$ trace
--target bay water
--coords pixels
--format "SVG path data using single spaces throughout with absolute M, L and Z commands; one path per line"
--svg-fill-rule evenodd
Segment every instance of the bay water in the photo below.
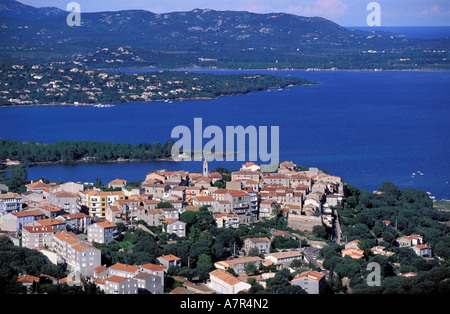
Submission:
M 142 102 L 117 104 L 113 107 L 75 106 L 40 106 L 0 108 L 0 138 L 50 143 L 60 140 L 90 140 L 123 143 L 143 143 L 164 142 L 171 138 L 171 132 L 174 127 L 184 125 L 193 130 L 194 118 L 202 118 L 203 126 L 216 125 L 225 130 L 225 126 L 280 126 L 280 161 L 289 160 L 303 166 L 320 168 L 331 174 L 341 176 L 347 183 L 374 191 L 385 181 L 391 181 L 401 188 L 410 187 L 430 192 L 437 199 L 450 199 L 450 71 L 362 71 L 234 70 L 188 69 L 195 72 L 232 73 L 255 73 L 285 76 L 297 76 L 321 83 L 315 86 L 298 86 L 206 100 L 190 100 L 166 102 Z M 171 162 L 167 161 L 38 166 L 28 168 L 29 179 L 46 178 L 53 180 L 84 182 L 94 182 L 95 178 L 101 178 L 104 184 L 116 178 L 130 180 L 143 180 L 148 172 L 158 169 L 197 171 L 201 173 L 202 163 L 198 161 Z M 236 171 L 245 161 L 222 162 L 212 161 L 209 168 L 222 167 Z M 130 72 L 139 72 L 144 70 L 123 70 Z

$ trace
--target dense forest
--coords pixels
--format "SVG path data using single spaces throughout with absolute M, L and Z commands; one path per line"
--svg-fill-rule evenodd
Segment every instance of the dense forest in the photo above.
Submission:
M 392 183 L 386 182 L 378 189 L 383 194 L 375 194 L 365 190 L 361 190 L 353 186 L 349 186 L 349 195 L 346 199 L 343 207 L 338 209 L 341 226 L 345 241 L 359 240 L 358 247 L 364 251 L 364 259 L 353 259 L 348 256 L 342 257 L 341 252 L 344 247 L 334 243 L 322 249 L 319 253 L 323 260 L 323 266 L 335 275 L 329 282 L 334 291 L 350 291 L 357 294 L 365 293 L 388 294 L 420 293 L 427 294 L 450 292 L 450 284 L 447 280 L 450 276 L 450 228 L 445 222 L 449 221 L 450 213 L 436 210 L 426 192 L 410 188 L 400 189 Z M 433 259 L 425 259 L 417 255 L 411 248 L 405 247 L 400 248 L 396 243 L 398 236 L 418 234 L 423 236 L 425 243 L 431 247 L 433 254 Z M 365 279 L 369 273 L 367 266 L 371 261 L 380 264 L 381 276 L 381 286 L 368 286 Z M 375 255 L 369 249 L 377 245 L 385 247 L 386 251 L 395 253 L 391 256 Z M 403 277 L 398 274 L 413 272 L 418 275 L 412 277 Z M 391 222 L 391 226 L 386 226 L 382 220 L 387 220 Z
M 84 161 L 98 162 L 115 161 L 119 158 L 127 160 L 152 160 L 170 157 L 173 141 L 170 140 L 163 144 L 159 143 L 147 144 L 134 144 L 136 145 L 91 141 L 58 141 L 51 144 L 47 144 L 31 142 L 24 142 L 13 140 L 0 139 L 0 160 L 17 160 L 26 165 L 32 165 L 36 163 L 47 162 L 61 162 L 66 163 Z

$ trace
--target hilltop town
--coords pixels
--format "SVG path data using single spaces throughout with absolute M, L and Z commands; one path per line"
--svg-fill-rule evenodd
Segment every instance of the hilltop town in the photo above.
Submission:
M 322 294 L 351 290 L 347 277 L 342 278 L 338 266 L 329 266 L 339 259 L 345 264 L 363 266 L 374 258 L 381 263 L 401 254 L 428 263 L 435 263 L 432 249 L 420 234 L 404 234 L 391 240 L 386 236 L 399 226 L 385 219 L 375 222 L 382 227 L 380 239 L 370 244 L 367 236 L 355 239 L 343 238 L 338 210 L 344 215 L 355 194 L 354 187 L 349 186 L 340 177 L 328 174 L 316 168 L 301 167 L 290 161 L 281 162 L 275 172 L 266 172 L 253 162 L 244 163 L 240 170 L 230 172 L 222 167 L 210 172 L 206 159 L 202 171 L 196 172 L 158 170 L 148 173 L 139 184 L 119 178 L 103 185 L 99 182 L 88 184 L 68 182 L 58 184 L 39 180 L 26 184 L 26 191 L 20 194 L 9 191 L 7 185 L 1 185 L 0 206 L 0 240 L 12 250 L 25 249 L 41 258 L 44 264 L 52 265 L 53 274 L 42 273 L 23 261 L 15 279 L 19 292 L 36 292 L 46 286 L 64 285 L 68 287 L 95 287 L 95 293 L 116 294 L 224 294 L 272 292 Z M 414 271 L 403 271 L 407 265 L 399 265 L 391 276 L 407 278 L 417 276 Z M 388 193 L 374 190 L 373 197 Z M 395 250 L 387 245 L 388 240 L 396 246 Z

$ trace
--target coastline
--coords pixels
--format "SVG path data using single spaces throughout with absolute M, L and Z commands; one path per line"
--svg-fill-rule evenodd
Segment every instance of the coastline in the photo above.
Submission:
M 212 70 L 241 71 L 337 71 L 348 72 L 352 71 L 357 72 L 375 72 L 382 71 L 397 72 L 429 72 L 450 71 L 450 69 L 441 68 L 437 69 L 438 68 L 402 69 L 385 69 L 381 68 L 359 69 L 349 69 L 339 68 L 331 69 L 309 68 L 243 68 L 213 67 L 202 67 L 193 65 L 192 67 L 172 68 L 143 67 L 130 67 L 123 70 L 144 70 L 151 71 L 149 70 L 160 71 L 180 71 L 187 70 L 185 71 L 194 70 Z M 97 68 L 94 70 L 113 71 L 121 71 L 116 68 Z
M 68 166 L 72 165 L 95 164 L 109 164 L 122 163 L 145 162 L 177 162 L 170 157 L 165 158 L 158 158 L 150 160 L 140 160 L 136 159 L 128 160 L 107 160 L 103 161 L 97 160 L 76 160 L 67 162 L 63 161 L 45 161 L 29 163 L 21 163 L 17 165 L 9 165 L 4 169 L 0 171 L 0 173 L 10 171 L 10 167 L 16 167 L 16 166 L 28 168 L 46 166 L 52 166 L 61 165 Z
M 66 165 L 92 164 L 99 164 L 128 163 L 141 162 L 139 163 L 150 162 L 179 162 L 171 157 L 160 158 L 150 159 L 128 159 L 100 160 L 90 159 L 89 157 L 85 157 L 89 159 L 68 161 L 58 160 L 60 161 L 41 161 L 29 163 L 21 163 L 17 165 L 9 165 L 4 169 L 0 171 L 1 172 L 6 172 L 10 171 L 9 167 L 22 166 L 26 168 L 45 166 Z M 221 152 L 224 158 L 228 155 L 239 155 L 239 152 L 226 153 L 228 152 Z M 202 161 L 200 160 L 196 160 L 193 156 L 191 161 Z M 195 155 L 195 150 L 191 152 Z
M 158 158 L 150 160 L 129 159 L 127 160 L 107 160 L 103 161 L 97 160 L 76 160 L 68 162 L 61 161 L 49 162 L 35 162 L 31 164 L 24 164 L 25 167 L 45 166 L 64 165 L 90 164 L 99 164 L 120 163 L 143 162 L 177 162 L 170 157 L 166 157 L 168 158 Z
M 157 99 L 149 100 L 141 101 L 143 100 L 134 101 L 130 101 L 119 103 L 109 103 L 106 105 L 111 105 L 131 103 L 161 102 L 183 101 L 196 100 L 210 100 L 217 99 L 223 97 L 240 96 L 245 95 L 250 93 L 266 91 L 268 90 L 281 88 L 282 89 L 289 88 L 295 86 L 310 86 L 323 85 L 322 83 L 316 82 L 311 82 L 311 83 L 295 85 L 296 84 L 292 84 L 282 87 L 274 86 L 270 86 L 263 89 L 251 91 L 244 93 L 238 93 L 226 95 L 224 94 L 219 95 L 216 97 L 209 97 L 201 96 L 189 98 L 180 97 L 182 98 L 164 99 Z M 73 106 L 75 107 L 80 106 L 87 107 L 85 106 L 99 107 L 103 103 L 88 103 L 74 104 L 66 103 L 52 103 L 48 104 L 22 104 L 4 105 L 0 105 L 0 108 L 25 107 L 33 107 L 56 106 Z
M 443 72 L 450 71 L 450 69 L 435 69 L 431 68 L 411 69 L 384 69 L 380 68 L 370 69 L 342 69 L 336 68 L 330 69 L 308 68 L 248 68 L 244 69 L 240 68 L 229 68 L 201 67 L 193 65 L 192 67 L 174 68 L 137 67 L 122 69 L 123 70 L 149 71 L 190 71 L 194 70 L 219 71 L 239 71 L 243 72 L 248 71 L 267 71 L 271 72 L 284 71 L 326 72 Z M 228 95 L 222 94 L 215 97 L 207 97 L 201 96 L 189 98 L 179 97 L 181 98 L 163 99 L 154 99 L 133 101 L 129 101 L 118 103 L 70 103 L 22 104 L 0 105 L 0 108 L 23 107 L 36 107 L 59 106 L 88 106 L 99 107 L 102 105 L 112 105 L 130 103 L 163 102 L 198 100 L 210 100 L 228 96 L 238 96 L 261 91 L 265 91 L 276 88 L 284 89 L 294 86 L 309 86 L 324 85 L 319 82 L 312 82 L 308 84 L 300 84 L 298 85 L 292 84 L 282 87 L 268 87 L 258 90 L 251 91 L 243 93 L 230 94 Z M 95 70 L 110 71 L 116 71 L 120 72 L 122 70 L 116 68 L 98 68 Z

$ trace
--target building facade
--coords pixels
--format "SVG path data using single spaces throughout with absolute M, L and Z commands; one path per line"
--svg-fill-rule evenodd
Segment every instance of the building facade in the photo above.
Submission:
M 107 207 L 113 205 L 115 201 L 125 199 L 125 194 L 121 191 L 110 191 L 106 192 L 94 190 L 87 190 L 89 191 L 80 192 L 78 196 L 78 209 L 81 213 L 85 207 L 89 213 L 90 217 L 105 217 Z
M 106 244 L 115 241 L 118 235 L 117 225 L 108 221 L 104 221 L 89 225 L 87 229 L 88 241 L 92 243 L 93 242 L 102 243 Z
M 297 285 L 304 289 L 308 294 L 321 294 L 325 292 L 325 287 L 326 283 L 324 274 L 316 271 L 308 271 L 298 275 L 292 279 L 291 284 L 293 285 Z

